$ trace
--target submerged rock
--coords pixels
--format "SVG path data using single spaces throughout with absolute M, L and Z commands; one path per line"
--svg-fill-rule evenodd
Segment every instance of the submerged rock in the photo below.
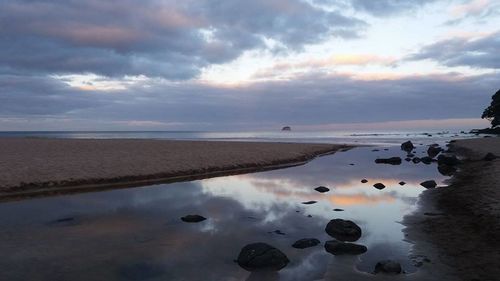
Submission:
M 249 244 L 242 248 L 240 252 L 236 261 L 240 267 L 248 271 L 278 271 L 285 267 L 289 262 L 289 260 L 286 255 L 276 248 L 269 245 L 265 243 L 252 243 L 254 244 Z
M 183 217 L 181 217 L 181 219 L 182 221 L 192 223 L 200 222 L 206 220 L 206 218 L 202 216 L 198 215 L 187 215 Z
M 420 161 L 422 160 L 418 157 L 416 157 L 412 159 L 412 162 L 415 164 L 422 162 Z
M 381 183 L 377 183 L 373 185 L 374 187 L 380 190 L 384 189 L 386 186 L 383 184 Z
M 312 238 L 306 238 L 296 241 L 292 246 L 292 247 L 300 249 L 302 249 L 316 246 L 320 244 L 320 242 L 318 239 Z
M 305 201 L 307 202 L 302 202 L 302 204 L 304 204 L 308 205 L 317 203 L 317 201 Z
M 375 163 L 382 164 L 400 165 L 402 161 L 403 160 L 399 157 L 392 157 L 390 158 L 379 158 L 375 160 Z
M 402 181 L 398 183 L 400 184 L 399 185 L 403 186 L 403 185 L 407 184 L 403 181 Z
M 425 181 L 421 183 L 420 184 L 420 185 L 428 189 L 433 188 L 434 188 L 438 185 L 437 184 L 434 180 L 427 180 L 429 181 Z
M 369 181 L 365 179 L 363 179 L 362 178 L 361 183 L 367 183 Z
M 315 190 L 321 193 L 324 193 L 330 191 L 330 189 L 324 186 L 318 186 L 320 187 L 316 187 Z
M 412 142 L 410 141 L 408 141 L 401 144 L 401 150 L 403 150 L 409 152 L 410 152 L 415 148 Z
M 402 269 L 401 264 L 397 262 L 392 260 L 385 260 L 377 263 L 375 267 L 374 273 L 376 274 L 380 273 L 389 274 L 400 274 L 402 273 Z
M 326 225 L 325 231 L 331 236 L 338 240 L 343 241 L 347 241 L 352 242 L 356 241 L 360 238 L 362 234 L 362 230 L 358 225 L 353 222 L 349 220 L 337 219 L 333 219 Z
M 333 240 L 325 242 L 324 246 L 326 251 L 334 255 L 357 255 L 365 253 L 367 251 L 367 247 L 363 245 L 352 243 L 348 243 L 335 240 Z
M 344 209 L 336 208 L 332 210 L 334 211 L 338 211 L 341 212 L 339 211 L 344 211 Z

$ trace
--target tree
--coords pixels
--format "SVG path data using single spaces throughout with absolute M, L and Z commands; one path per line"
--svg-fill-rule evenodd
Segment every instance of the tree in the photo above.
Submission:
M 492 97 L 492 101 L 490 105 L 484 111 L 481 117 L 483 119 L 487 119 L 491 122 L 492 128 L 494 128 L 500 125 L 500 90 L 498 90 Z

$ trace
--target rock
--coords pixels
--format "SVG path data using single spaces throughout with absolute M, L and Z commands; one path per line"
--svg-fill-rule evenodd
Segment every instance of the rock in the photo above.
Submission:
M 239 266 L 248 271 L 278 271 L 285 267 L 289 262 L 289 260 L 286 255 L 279 250 L 265 243 L 252 243 L 254 244 L 249 244 L 242 248 L 240 252 L 236 261 Z
M 372 152 L 378 152 L 380 150 L 378 149 L 373 149 Z
M 413 157 L 416 155 L 412 153 L 408 153 L 407 156 L 409 158 Z
M 291 131 L 291 127 L 287 126 L 284 126 L 282 129 L 282 131 Z
M 390 150 L 387 148 L 382 149 L 385 151 L 386 151 Z
M 353 222 L 349 220 L 337 219 L 332 219 L 327 225 L 325 229 L 326 233 L 338 240 L 343 241 L 347 241 L 352 242 L 357 241 L 361 237 L 362 233 L 361 229 L 358 225 Z
M 434 188 L 438 185 L 437 184 L 434 180 L 427 180 L 429 181 L 425 181 L 421 183 L 420 184 L 420 185 L 428 189 L 433 188 Z
M 401 144 L 401 150 L 403 150 L 409 152 L 413 150 L 415 148 L 412 142 L 410 141 L 408 141 Z
M 352 243 L 348 243 L 334 240 L 329 241 L 325 242 L 324 246 L 326 251 L 334 255 L 357 255 L 365 253 L 367 250 L 367 246 Z
M 374 273 L 377 274 L 381 273 L 388 274 L 400 274 L 402 273 L 402 269 L 401 265 L 397 262 L 392 260 L 385 260 L 377 263 L 375 267 Z
M 438 164 L 438 170 L 442 175 L 449 176 L 453 175 L 457 170 L 455 167 L 444 164 L 440 164 L 439 166 Z
M 267 232 L 269 233 L 273 233 L 281 235 L 287 235 L 280 230 L 274 230 L 276 231 Z
M 334 209 L 332 210 L 334 211 L 345 211 L 342 209 L 336 208 Z
M 409 162 L 413 159 L 408 157 L 404 159 L 406 160 L 405 161 Z
M 330 189 L 326 187 L 322 186 L 318 186 L 320 187 L 316 187 L 315 190 L 321 193 L 324 193 L 329 191 Z
M 367 183 L 369 181 L 365 179 L 363 179 L 362 178 L 361 183 Z
M 374 187 L 380 190 L 384 189 L 386 186 L 383 184 L 381 183 L 377 183 L 373 185 Z
M 379 158 L 375 160 L 375 163 L 382 164 L 400 165 L 402 161 L 403 160 L 399 157 L 392 157 L 390 158 Z
M 432 145 L 428 147 L 427 153 L 430 158 L 434 158 L 435 157 L 442 151 L 444 150 L 441 147 Z
M 426 156 L 421 158 L 420 157 L 421 162 L 427 165 L 431 164 L 433 160 L 431 157 Z
M 498 158 L 499 158 L 499 157 L 492 153 L 488 153 L 484 156 L 483 160 L 486 161 L 492 161 Z
M 302 249 L 316 246 L 320 244 L 320 242 L 318 239 L 312 238 L 306 238 L 296 241 L 292 246 L 292 247 L 300 249 Z
M 351 166 L 352 166 L 356 165 L 353 163 L 348 164 Z
M 403 185 L 407 184 L 403 181 L 402 181 L 398 183 L 400 184 L 399 185 L 403 186 Z
M 312 215 L 308 215 L 307 217 L 312 218 Z
M 421 159 L 418 157 L 416 157 L 412 159 L 412 162 L 415 164 L 417 164 L 421 162 Z
M 206 220 L 206 218 L 202 216 L 198 215 L 185 215 L 187 216 L 181 217 L 181 219 L 182 221 L 191 223 L 195 223 L 200 222 Z
M 462 162 L 455 156 L 447 156 L 442 154 L 437 157 L 438 165 L 445 164 L 445 165 L 454 166 L 459 164 Z
M 317 203 L 317 201 L 305 201 L 307 202 L 302 202 L 302 204 L 304 204 L 308 205 Z

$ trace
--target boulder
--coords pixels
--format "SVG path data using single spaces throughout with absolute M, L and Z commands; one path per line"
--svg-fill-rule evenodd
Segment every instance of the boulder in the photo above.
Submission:
M 369 181 L 365 179 L 363 179 L 362 178 L 361 183 L 367 183 Z
M 291 127 L 287 126 L 283 126 L 285 127 L 282 127 L 282 131 L 291 131 Z
M 487 153 L 483 158 L 483 160 L 488 161 L 492 161 L 498 158 L 499 158 L 499 157 L 492 153 Z
M 441 154 L 442 155 L 439 155 L 437 159 L 438 163 L 438 165 L 445 164 L 445 165 L 454 166 L 460 164 L 461 162 L 455 155 L 449 156 Z
M 344 211 L 344 209 L 336 208 L 334 209 L 332 210 L 334 211 Z
M 307 202 L 302 202 L 302 204 L 304 204 L 308 205 L 317 203 L 317 201 L 305 201 Z
M 278 271 L 285 267 L 289 262 L 289 260 L 286 255 L 279 250 L 265 243 L 253 243 L 245 246 L 241 250 L 236 261 L 240 267 L 248 271 Z
M 450 166 L 445 164 L 442 164 L 438 165 L 438 170 L 442 175 L 449 176 L 453 175 L 457 170 L 454 166 Z
M 296 241 L 292 246 L 292 247 L 300 249 L 302 249 L 316 246 L 320 244 L 320 242 L 318 239 L 312 238 L 306 238 Z
M 434 180 L 427 180 L 429 181 L 425 181 L 421 183 L 420 184 L 420 185 L 428 189 L 433 188 L 434 188 L 438 185 L 437 184 Z
M 363 245 L 352 243 L 348 243 L 335 240 L 333 240 L 325 242 L 324 246 L 326 251 L 334 255 L 357 255 L 365 253 L 367 251 L 367 247 Z
M 409 162 L 413 159 L 408 157 L 404 159 L 406 160 L 405 161 Z
M 441 147 L 432 145 L 428 147 L 427 153 L 430 158 L 434 158 L 435 157 L 442 151 L 444 150 Z
M 379 158 L 375 160 L 375 163 L 382 164 L 400 165 L 402 161 L 403 160 L 399 157 L 391 157 L 389 158 Z
M 338 240 L 343 241 L 347 241 L 352 242 L 356 241 L 360 238 L 362 234 L 362 230 L 358 225 L 353 222 L 349 220 L 337 219 L 332 219 L 327 225 L 325 229 L 326 233 Z
M 399 185 L 403 186 L 403 185 L 407 184 L 403 181 L 402 181 L 398 183 L 400 184 Z
M 374 187 L 380 190 L 384 189 L 386 186 L 383 184 L 381 183 L 377 183 L 373 185 Z
M 421 158 L 420 157 L 421 162 L 427 165 L 431 164 L 433 160 L 431 157 L 426 156 Z
M 202 216 L 198 215 L 185 215 L 187 216 L 181 217 L 181 219 L 182 221 L 191 223 L 195 223 L 200 222 L 206 220 L 206 218 Z
M 420 161 L 422 160 L 418 157 L 416 157 L 412 159 L 412 162 L 415 164 L 422 162 Z
M 321 193 L 324 193 L 329 191 L 330 189 L 324 186 L 318 186 L 320 187 L 316 187 L 315 190 Z
M 400 274 L 402 273 L 402 269 L 401 265 L 397 262 L 392 260 L 385 260 L 377 263 L 375 267 L 374 273 L 377 274 L 381 273 L 388 274 Z
M 409 152 L 410 152 L 415 148 L 412 142 L 410 141 L 408 141 L 401 144 L 401 150 L 403 150 Z

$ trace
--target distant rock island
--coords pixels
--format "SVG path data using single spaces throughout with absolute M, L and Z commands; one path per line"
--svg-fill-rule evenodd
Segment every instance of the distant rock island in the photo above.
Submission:
M 282 129 L 282 131 L 291 131 L 291 127 L 289 126 L 284 126 Z

